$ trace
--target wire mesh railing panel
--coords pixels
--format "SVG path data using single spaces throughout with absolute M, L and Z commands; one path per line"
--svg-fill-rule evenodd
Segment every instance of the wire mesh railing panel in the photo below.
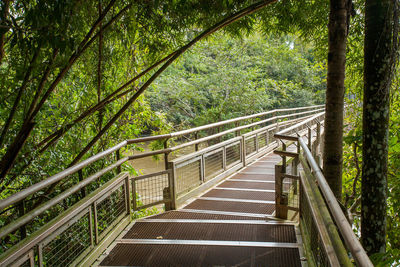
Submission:
M 179 194 L 190 190 L 200 185 L 201 183 L 201 158 L 199 158 L 192 161 L 182 163 L 177 165 L 176 168 L 176 180 L 177 194 Z
M 251 136 L 253 137 L 248 137 L 245 141 L 245 148 L 246 156 L 251 154 L 255 152 L 256 152 L 256 136 Z
M 219 151 L 212 154 L 206 155 L 204 157 L 205 180 L 207 181 L 213 178 L 217 174 L 223 171 L 223 149 Z
M 133 179 L 134 186 L 136 193 L 136 206 L 139 210 L 141 206 L 145 206 L 150 205 L 154 203 L 158 203 L 163 200 L 163 193 L 165 188 L 169 187 L 169 177 L 167 173 L 157 175 L 138 180 Z
M 91 246 L 91 235 L 89 223 L 90 217 L 89 212 L 76 221 L 65 230 L 54 238 L 48 243 L 42 246 L 42 252 L 43 266 L 55 267 L 59 266 L 62 267 L 70 265 L 73 261 L 79 257 L 84 250 Z
M 259 133 L 257 137 L 258 137 L 258 141 L 259 149 L 261 149 L 267 146 L 268 144 L 268 132 L 261 132 L 263 133 Z
M 238 144 L 231 145 L 227 147 L 226 148 L 226 166 L 229 166 L 237 162 L 241 162 L 240 143 L 236 143 Z
M 25 262 L 18 266 L 21 267 L 31 267 L 30 260 L 26 260 Z
M 300 202 L 302 222 L 303 222 L 302 226 L 306 233 L 307 238 L 302 241 L 307 242 L 313 257 L 316 266 L 325 266 L 329 267 L 330 266 L 327 255 L 324 249 L 324 246 L 320 237 L 313 217 L 311 211 L 310 205 L 304 195 L 304 191 L 301 187 L 300 196 Z
M 107 230 L 109 226 L 113 224 L 116 219 L 123 214 L 127 212 L 126 204 L 126 200 L 125 185 L 121 185 L 107 197 L 100 202 L 96 203 L 97 223 L 98 235 L 100 235 Z
M 286 197 L 287 195 L 287 203 L 288 207 L 295 208 L 299 208 L 299 182 L 297 179 L 285 178 L 284 177 L 282 185 L 283 187 L 283 193 Z

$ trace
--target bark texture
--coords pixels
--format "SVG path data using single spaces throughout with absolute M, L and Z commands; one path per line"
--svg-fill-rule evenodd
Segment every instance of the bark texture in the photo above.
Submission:
M 362 208 L 361 225 L 362 243 L 364 247 L 369 255 L 376 253 L 385 251 L 386 239 L 386 215 L 387 181 L 388 141 L 388 127 L 390 106 L 389 101 L 392 68 L 394 64 L 394 59 L 393 20 L 393 13 L 395 0 L 366 0 L 365 19 L 364 75 L 363 123 L 363 154 L 362 177 L 362 194 L 361 198 Z
M 335 196 L 340 200 L 342 192 L 342 163 L 343 159 L 342 155 L 343 151 L 342 145 L 343 139 L 343 116 L 344 94 L 345 65 L 346 59 L 346 46 L 348 23 L 348 6 L 352 4 L 347 0 L 330 0 L 330 7 L 328 31 L 329 38 L 328 67 L 327 81 L 326 102 L 325 132 L 323 166 L 324 174 Z

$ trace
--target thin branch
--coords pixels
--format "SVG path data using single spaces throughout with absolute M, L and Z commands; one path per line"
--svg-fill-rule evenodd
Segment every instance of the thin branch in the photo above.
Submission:
M 99 36 L 98 49 L 98 55 L 97 76 L 97 103 L 101 103 L 101 90 L 102 72 L 102 68 L 103 52 L 102 54 L 103 46 L 103 35 L 102 24 L 100 24 Z M 98 114 L 98 128 L 101 129 L 102 127 L 103 113 L 103 109 L 101 109 Z M 102 9 L 101 0 L 98 0 L 98 10 L 101 15 Z
M 41 79 L 38 86 L 37 90 L 36 90 L 34 98 L 33 98 L 27 113 L 26 112 L 26 119 L 30 117 L 31 117 L 32 113 L 41 94 L 43 90 L 44 86 L 47 81 L 54 61 L 58 54 L 59 50 L 58 48 L 54 50 L 52 56 L 49 61 Z
M 97 141 L 116 121 L 128 108 L 148 87 L 166 68 L 182 54 L 192 46 L 201 40 L 215 32 L 220 29 L 236 21 L 245 16 L 253 13 L 264 7 L 269 4 L 276 2 L 278 0 L 265 0 L 252 5 L 240 11 L 221 21 L 203 32 L 186 45 L 177 50 L 172 57 L 151 76 L 147 81 L 127 102 L 114 116 L 107 124 L 87 145 L 74 159 L 69 166 L 71 166 L 78 162 Z
M 5 37 L 7 32 L 9 31 L 10 27 L 3 25 L 3 26 L 7 27 L 2 29 L 5 29 L 1 31 L 0 40 L 0 66 L 5 55 L 4 47 L 5 41 Z M 9 11 L 9 6 L 10 0 L 3 0 L 3 8 L 1 16 L 3 22 L 5 22 L 7 18 Z
M 358 146 L 356 142 L 354 142 L 353 147 L 353 151 L 355 167 L 357 171 L 356 176 L 354 179 L 353 184 L 353 190 L 352 194 L 349 198 L 355 199 L 354 198 L 356 195 L 357 185 L 359 178 L 361 174 L 361 172 L 359 164 L 358 153 L 357 155 Z
M 35 51 L 35 52 L 29 64 L 29 66 L 25 74 L 23 81 L 21 85 L 17 90 L 18 92 L 11 109 L 9 115 L 3 128 L 0 137 L 0 148 L 1 148 L 5 139 L 5 137 L 14 118 L 17 108 L 21 99 L 22 95 L 26 88 L 29 82 L 30 77 L 33 69 L 33 67 L 38 56 L 39 55 L 40 47 L 38 47 Z
M 15 159 L 18 155 L 15 151 L 19 152 L 29 136 L 32 129 L 30 129 L 34 119 L 44 103 L 68 71 L 76 61 L 89 46 L 93 42 L 97 35 L 89 40 L 90 37 L 99 24 L 104 18 L 115 2 L 117 0 L 111 0 L 109 4 L 103 12 L 101 17 L 99 17 L 81 43 L 77 51 L 73 53 L 68 62 L 66 66 L 62 69 L 41 99 L 38 105 L 34 109 L 24 122 L 16 137 L 2 158 L 0 162 L 0 179 L 1 181 L 12 167 Z M 127 10 L 126 6 L 116 17 L 120 16 Z M 109 22 L 105 27 L 111 25 Z M 30 132 L 27 134 L 25 133 Z

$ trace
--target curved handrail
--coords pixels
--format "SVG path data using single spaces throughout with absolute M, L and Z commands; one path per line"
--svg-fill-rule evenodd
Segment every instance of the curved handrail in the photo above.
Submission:
M 174 137 L 178 137 L 187 134 L 221 126 L 231 123 L 276 113 L 277 112 L 282 112 L 315 109 L 315 110 L 300 113 L 296 113 L 296 115 L 312 112 L 319 111 L 323 105 L 314 105 L 316 106 L 301 107 L 297 108 L 279 109 L 274 110 L 241 117 L 210 124 L 190 129 L 167 134 L 139 138 L 126 140 L 112 147 L 66 169 L 37 183 L 14 194 L 4 199 L 0 200 L 0 211 L 11 205 L 15 204 L 29 196 L 59 181 L 68 176 L 77 172 L 92 163 L 130 144 L 163 139 L 168 139 Z M 145 156 L 147 156 L 158 154 L 171 151 L 170 148 L 157 153 L 154 153 L 158 151 L 150 152 Z M 264 121 L 265 123 L 269 120 L 276 120 L 281 118 L 288 117 L 288 115 L 283 116 L 275 116 Z M 254 125 L 262 123 L 257 121 Z M 242 126 L 237 128 L 241 129 Z M 243 128 L 249 127 L 247 126 Z
M 313 174 L 317 178 L 318 186 L 323 195 L 328 207 L 348 249 L 349 249 L 358 266 L 369 267 L 373 265 L 364 249 L 358 239 L 355 235 L 340 206 L 324 176 L 318 164 L 314 158 L 312 153 L 307 145 L 298 131 L 306 126 L 311 127 L 307 124 L 320 121 L 318 119 L 324 115 L 324 111 L 311 117 L 301 122 L 274 134 L 276 138 L 284 139 L 298 142 L 304 153 L 304 155 L 309 164 Z
M 314 175 L 317 179 L 319 187 L 326 201 L 330 211 L 336 222 L 336 224 L 346 244 L 354 258 L 358 266 L 369 266 L 373 267 L 373 265 L 361 244 L 358 239 L 355 235 L 342 210 L 339 205 L 337 200 L 333 193 L 322 172 L 307 146 L 302 138 L 298 138 L 299 143 L 303 150 L 306 158 L 309 163 Z

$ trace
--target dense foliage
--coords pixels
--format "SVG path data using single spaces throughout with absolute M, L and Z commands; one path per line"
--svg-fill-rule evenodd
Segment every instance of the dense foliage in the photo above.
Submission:
M 269 110 L 280 107 L 297 107 L 323 103 L 325 86 L 323 65 L 314 58 L 312 49 L 294 37 L 288 36 L 275 36 L 265 37 L 258 35 L 252 35 L 246 38 L 236 39 L 221 35 L 200 43 L 169 68 L 152 86 L 147 92 L 146 96 L 151 105 L 153 110 L 163 112 L 174 125 L 180 125 L 184 127 L 201 125 L 213 122 Z

